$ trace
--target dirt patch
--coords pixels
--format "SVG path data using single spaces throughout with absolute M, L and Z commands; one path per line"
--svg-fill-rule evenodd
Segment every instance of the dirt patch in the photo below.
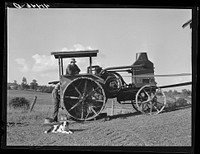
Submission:
M 18 145 L 23 146 L 191 146 L 191 108 L 187 108 L 170 112 L 166 112 L 155 116 L 151 116 L 139 114 L 131 114 L 123 118 L 119 116 L 108 121 L 104 121 L 104 119 L 100 119 L 95 121 L 88 121 L 84 123 L 72 122 L 70 125 L 70 130 L 74 133 L 70 135 L 66 134 L 52 133 L 46 134 L 43 132 L 49 128 L 49 126 L 44 126 L 41 118 L 30 121 L 30 118 L 28 118 L 30 122 L 24 123 L 11 123 L 7 127 L 7 145 L 18 146 Z

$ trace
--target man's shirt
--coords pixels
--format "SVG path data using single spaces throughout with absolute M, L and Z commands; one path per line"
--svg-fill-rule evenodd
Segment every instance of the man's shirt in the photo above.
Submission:
M 76 64 L 73 65 L 69 64 L 66 69 L 66 75 L 74 75 L 79 73 L 80 71 L 80 70 Z

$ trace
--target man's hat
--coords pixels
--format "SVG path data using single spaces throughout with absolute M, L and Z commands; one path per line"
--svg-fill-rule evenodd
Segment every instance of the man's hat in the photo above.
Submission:
M 76 63 L 76 62 L 75 58 L 72 58 L 71 61 L 72 62 Z

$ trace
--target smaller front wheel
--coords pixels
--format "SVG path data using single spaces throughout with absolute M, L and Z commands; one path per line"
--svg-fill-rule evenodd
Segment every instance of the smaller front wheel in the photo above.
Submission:
M 143 113 L 146 114 L 155 115 L 161 112 L 164 108 L 166 104 L 166 97 L 163 91 L 158 87 L 148 85 L 144 85 L 146 86 L 141 87 L 137 93 L 135 99 L 136 105 L 138 110 Z

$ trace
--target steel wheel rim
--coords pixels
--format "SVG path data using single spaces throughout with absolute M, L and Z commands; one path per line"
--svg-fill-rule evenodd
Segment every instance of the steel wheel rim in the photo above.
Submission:
M 142 112 L 142 113 L 150 115 L 156 115 L 163 111 L 163 110 L 166 105 L 166 97 L 164 93 L 159 87 L 155 87 L 150 85 L 146 85 L 142 87 L 138 90 L 138 91 L 135 98 L 136 104 L 138 111 Z M 150 92 L 149 93 L 147 89 L 149 89 Z M 153 91 L 154 90 L 156 91 Z
M 65 108 L 70 116 L 75 119 L 78 120 L 83 121 L 90 120 L 98 116 L 104 108 L 105 106 L 106 98 L 104 90 L 100 83 L 99 83 L 92 79 L 87 77 L 79 77 L 70 82 L 66 87 L 65 87 L 63 95 L 64 94 L 63 100 Z

